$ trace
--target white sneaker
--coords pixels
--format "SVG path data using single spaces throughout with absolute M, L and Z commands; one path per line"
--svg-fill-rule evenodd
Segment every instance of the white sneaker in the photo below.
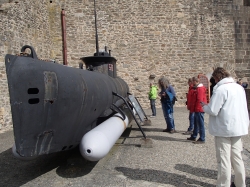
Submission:
M 151 115 L 153 116 L 149 116 L 152 118 L 157 117 L 155 116 Z

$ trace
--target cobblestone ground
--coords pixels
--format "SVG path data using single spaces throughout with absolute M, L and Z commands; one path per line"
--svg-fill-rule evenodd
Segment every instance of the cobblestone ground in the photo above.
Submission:
M 98 162 L 88 162 L 81 157 L 77 149 L 71 151 L 43 156 L 31 161 L 21 161 L 13 157 L 11 151 L 11 147 L 13 143 L 13 132 L 10 131 L 0 134 L 0 187 L 15 186 L 36 187 L 41 186 L 64 187 L 68 186 L 77 187 L 87 186 L 94 187 L 105 186 L 116 187 L 143 187 L 147 186 L 154 187 L 165 187 L 169 186 L 182 187 L 194 187 L 196 186 L 209 187 L 215 186 L 217 173 L 214 144 L 214 139 L 208 132 L 206 128 L 206 144 L 197 145 L 185 139 L 190 136 L 181 134 L 188 128 L 188 111 L 183 107 L 177 107 L 174 114 L 177 133 L 172 134 L 161 132 L 166 126 L 161 109 L 157 109 L 157 118 L 150 118 L 152 124 L 142 126 L 147 137 L 152 143 L 152 147 L 143 144 L 143 136 L 136 124 L 132 121 L 132 127 L 126 131 L 123 135 L 117 142 L 107 156 Z M 250 147 L 249 142 L 250 138 L 249 135 L 243 138 L 244 147 L 243 156 L 245 163 L 247 178 L 247 186 L 250 187 Z M 206 126 L 207 128 L 208 117 L 206 114 L 205 117 Z M 151 115 L 150 110 L 145 110 L 147 115 Z

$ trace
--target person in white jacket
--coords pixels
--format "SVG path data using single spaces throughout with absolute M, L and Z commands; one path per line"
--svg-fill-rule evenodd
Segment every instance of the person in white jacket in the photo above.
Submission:
M 238 187 L 245 187 L 245 169 L 244 164 L 242 158 L 241 152 L 243 148 L 241 136 L 248 134 L 249 121 L 249 117 L 246 99 L 245 91 L 243 87 L 236 83 L 230 75 L 225 69 L 219 67 L 214 70 L 212 75 L 215 80 L 216 84 L 213 89 L 213 93 L 209 104 L 201 103 L 202 106 L 205 113 L 209 114 L 209 133 L 215 137 L 216 159 L 217 157 L 218 168 L 217 187 L 229 187 L 231 183 L 231 165 L 234 170 L 235 175 L 234 184 Z

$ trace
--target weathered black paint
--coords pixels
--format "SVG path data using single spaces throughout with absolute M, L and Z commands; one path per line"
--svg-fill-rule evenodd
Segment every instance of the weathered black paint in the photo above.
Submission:
M 127 99 L 129 88 L 125 81 L 117 77 L 94 70 L 90 71 L 81 69 L 74 68 L 51 62 L 47 62 L 37 59 L 35 52 L 29 45 L 25 47 L 31 49 L 32 55 L 26 56 L 16 56 L 8 54 L 5 59 L 6 69 L 8 81 L 14 130 L 15 142 L 17 151 L 21 156 L 28 157 L 66 150 L 70 149 L 78 145 L 83 135 L 97 125 L 98 118 L 111 115 L 111 109 L 113 104 L 119 107 L 123 104 L 118 97 L 111 93 L 116 93 Z M 115 63 L 113 56 L 111 63 Z M 91 64 L 100 67 L 101 65 Z M 107 66 L 108 63 L 102 64 Z

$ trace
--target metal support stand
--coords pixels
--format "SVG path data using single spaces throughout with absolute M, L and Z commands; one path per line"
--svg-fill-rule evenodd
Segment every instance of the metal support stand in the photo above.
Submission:
M 144 111 L 143 109 L 142 111 L 146 119 L 148 120 L 147 116 Z M 136 100 L 141 108 L 142 108 L 137 98 L 135 97 Z
M 121 96 L 118 94 L 114 92 L 113 91 L 113 95 L 114 95 L 122 99 L 127 106 L 134 119 L 136 123 L 143 135 L 146 140 L 146 136 L 140 125 L 135 116 L 129 105 L 125 99 Z

